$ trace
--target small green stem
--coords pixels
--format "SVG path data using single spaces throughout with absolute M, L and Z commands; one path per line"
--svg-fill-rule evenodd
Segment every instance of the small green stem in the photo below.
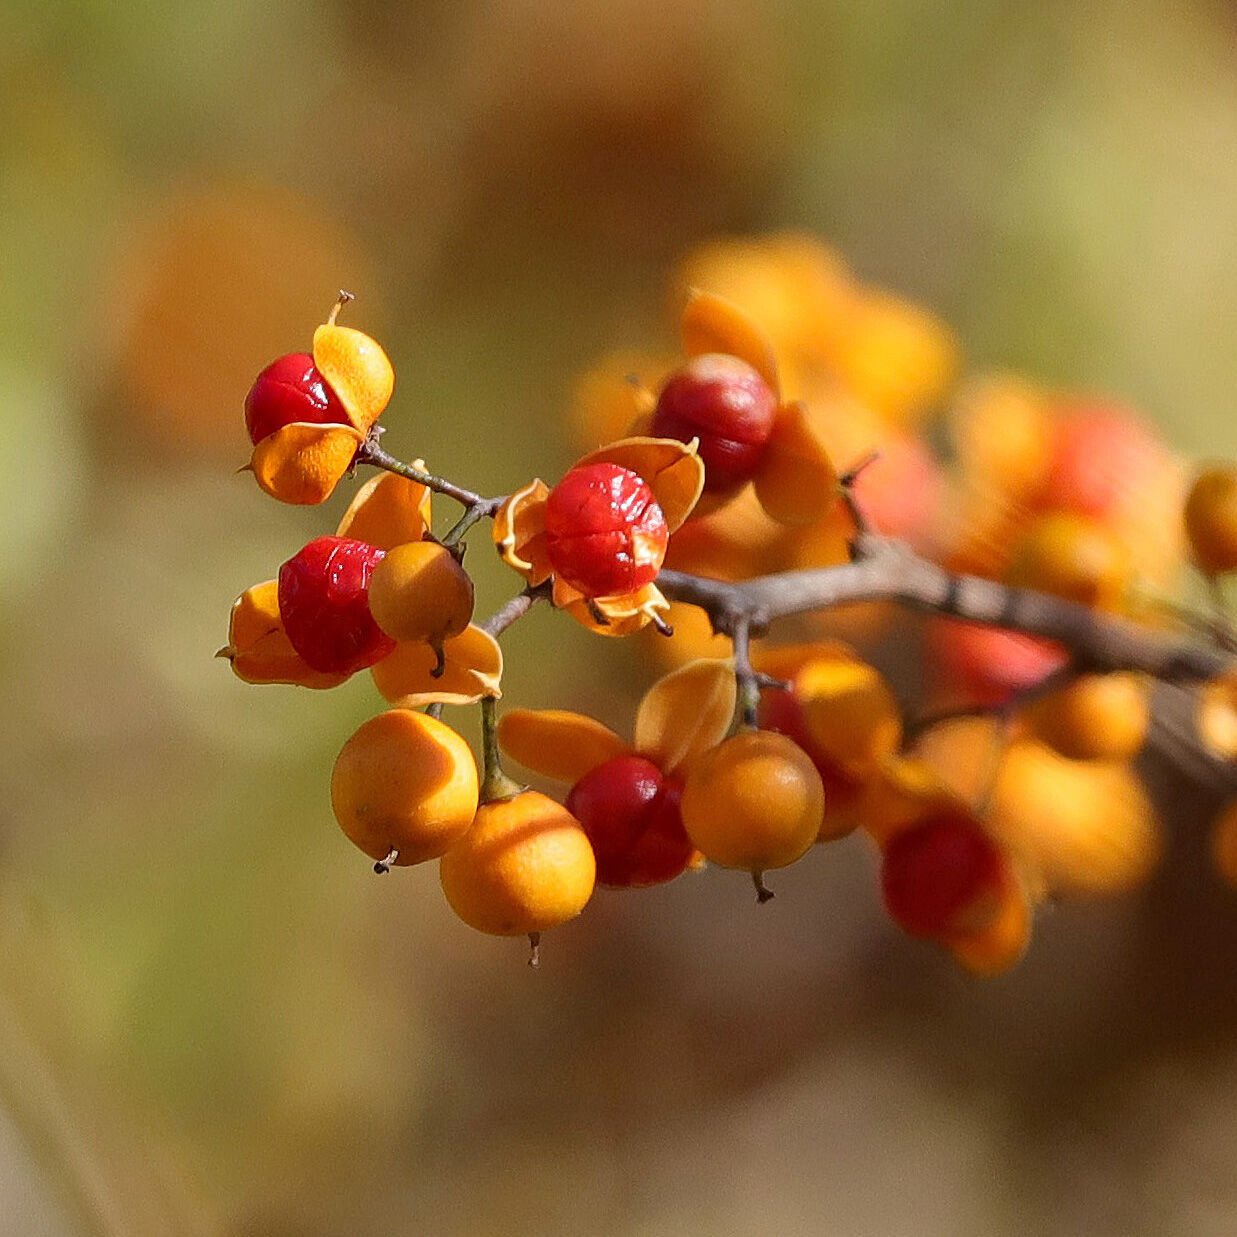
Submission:
M 734 651 L 733 656 L 737 687 L 736 708 L 731 734 L 743 729 L 756 729 L 760 689 L 760 679 L 750 663 L 750 626 L 748 618 L 741 618 L 735 622 L 731 635 Z
M 475 524 L 489 513 L 484 505 L 475 504 L 468 507 L 456 523 L 452 526 L 441 540 L 440 544 L 446 548 L 452 549 L 460 543 L 461 539 Z
M 496 734 L 497 726 L 497 701 L 492 697 L 486 697 L 481 701 L 482 715 L 482 736 L 484 769 L 480 797 L 481 802 L 485 803 L 510 799 L 526 788 L 508 776 L 502 768 L 500 752 Z

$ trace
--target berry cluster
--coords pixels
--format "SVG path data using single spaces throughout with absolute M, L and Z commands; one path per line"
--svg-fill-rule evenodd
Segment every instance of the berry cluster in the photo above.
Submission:
M 1214 581 L 1237 568 L 1237 469 L 1204 471 L 1186 499 L 1180 464 L 1139 420 L 1108 403 L 1056 396 L 1009 377 L 980 379 L 953 390 L 959 362 L 953 335 L 925 311 L 863 285 L 815 241 L 786 237 L 711 246 L 687 259 L 688 293 L 681 316 L 682 360 L 605 360 L 586 376 L 575 412 L 587 452 L 552 486 L 537 478 L 501 498 L 478 495 L 382 450 L 377 424 L 395 384 L 387 356 L 370 336 L 335 323 L 345 294 L 306 352 L 281 357 L 260 373 L 244 404 L 254 474 L 263 491 L 287 503 L 319 504 L 358 466 L 376 466 L 332 535 L 315 538 L 234 603 L 225 655 L 242 680 L 328 688 L 367 668 L 390 708 L 362 725 L 338 754 L 330 797 L 341 830 L 380 870 L 437 859 L 445 898 L 461 919 L 481 932 L 532 938 L 580 914 L 597 884 L 625 890 L 664 883 L 709 863 L 751 874 L 760 902 L 772 897 L 764 875 L 859 829 L 876 844 L 884 906 L 906 933 L 935 942 L 977 975 L 1005 971 L 1026 949 L 1036 903 L 1049 894 L 1114 892 L 1141 880 L 1159 853 L 1158 826 L 1130 765 L 1149 732 L 1149 676 L 1212 680 L 1200 693 L 1200 738 L 1221 763 L 1237 761 L 1237 675 L 1225 661 L 1237 644 L 1226 619 L 1169 607 L 1163 590 L 1184 555 L 1184 528 L 1198 565 Z M 540 600 L 607 638 L 649 630 L 666 670 L 641 699 L 630 741 L 583 713 L 510 708 L 499 718 L 503 630 Z M 923 632 L 924 702 L 911 716 L 880 672 L 854 647 L 893 633 L 890 602 L 937 611 Z M 470 529 L 488 518 L 497 554 L 519 577 L 523 590 L 481 624 L 463 552 Z M 441 715 L 444 707 L 481 704 L 483 765 Z M 1237 882 L 1237 798 L 1216 825 L 1216 864 Z M 512 781 L 502 757 L 563 786 L 560 800 Z M 919 430 L 946 408 L 950 458 L 938 459 Z M 431 493 L 459 502 L 463 513 L 441 537 L 432 528 Z M 765 629 L 780 616 L 799 616 L 792 642 L 766 643 Z M 1183 625 L 1207 635 L 1213 647 L 1173 652 Z M 1130 642 L 1128 619 L 1143 623 L 1141 642 Z

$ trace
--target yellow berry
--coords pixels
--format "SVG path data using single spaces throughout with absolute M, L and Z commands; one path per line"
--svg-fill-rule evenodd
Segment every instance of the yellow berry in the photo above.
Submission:
M 539 792 L 526 790 L 511 798 L 482 804 L 467 832 L 441 857 L 440 880 L 447 899 L 455 913 L 472 928 L 492 935 L 519 935 L 543 932 L 577 916 L 592 896 L 596 871 L 594 853 L 581 825 L 564 807 Z
M 395 639 L 405 641 L 427 641 L 435 646 L 464 631 L 471 619 L 474 603 L 474 590 L 472 580 L 449 549 L 434 541 L 420 541 L 394 546 L 371 575 L 368 597 L 370 612 L 380 628 Z
M 1119 609 L 1131 573 L 1128 551 L 1113 532 L 1095 520 L 1074 513 L 1058 512 L 1043 516 L 1030 527 L 1018 544 L 1006 574 L 1006 582 L 1012 585 L 1048 592 L 1080 604 L 1107 610 Z
M 787 736 L 771 731 L 747 731 L 726 740 L 694 762 L 686 779 L 681 806 L 684 826 L 693 845 L 709 859 L 724 866 L 756 872 L 786 866 L 800 858 L 815 842 L 823 820 L 824 794 L 821 779 L 810 758 Z
M 1196 560 L 1203 571 L 1212 574 L 1230 571 L 1237 567 L 1237 467 L 1228 465 L 1208 468 L 1198 475 L 1189 492 L 1184 511 L 1186 531 Z
M 1063 689 L 1046 696 L 1027 707 L 1023 716 L 1032 734 L 1064 756 L 1077 760 L 1102 760 L 1123 761 L 1132 758 L 1143 745 L 1150 721 L 1149 689 L 1145 680 L 1133 674 L 1084 675 Z
M 404 866 L 440 856 L 467 831 L 478 804 L 478 774 L 472 754 L 464 738 L 437 719 L 404 708 L 386 711 L 362 725 L 346 743 L 335 762 L 331 785 L 332 806 L 340 826 L 351 841 L 372 858 L 383 861 L 395 850 L 399 855 L 390 861 Z

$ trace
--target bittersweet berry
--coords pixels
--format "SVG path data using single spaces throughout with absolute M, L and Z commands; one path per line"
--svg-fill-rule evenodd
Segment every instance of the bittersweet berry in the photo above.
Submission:
M 350 737 L 336 760 L 331 779 L 331 804 L 342 830 L 351 841 L 373 859 L 403 866 L 439 857 L 468 830 L 478 805 L 478 773 L 470 749 L 461 736 L 437 719 L 406 709 L 393 709 L 368 720 Z
M 587 903 L 594 889 L 596 867 L 592 849 L 583 829 L 567 809 L 539 792 L 525 790 L 510 798 L 481 804 L 469 829 L 441 858 L 440 881 L 449 905 L 463 921 L 476 930 L 495 935 L 537 934 L 577 916 Z
M 738 733 L 699 757 L 688 771 L 681 807 L 684 826 L 690 840 L 706 857 L 724 866 L 756 873 L 793 864 L 814 844 L 821 828 L 825 803 L 822 780 L 807 754 L 785 735 L 759 730 Z
M 1195 559 L 1202 570 L 1210 575 L 1237 570 L 1237 468 L 1232 465 L 1218 465 L 1203 470 L 1195 479 L 1188 494 L 1184 511 L 1185 527 Z
M 624 754 L 597 765 L 576 782 L 566 798 L 566 808 L 579 821 L 593 847 L 596 858 L 598 883 L 615 887 L 637 887 L 658 884 L 675 878 L 688 866 L 695 852 L 683 828 L 680 810 L 682 787 L 679 779 L 665 776 L 655 763 L 637 755 Z
M 1002 887 L 1008 876 L 1003 852 L 976 821 L 960 814 L 941 814 L 922 821 L 894 835 L 885 846 L 881 874 L 883 900 L 890 915 L 909 935 L 933 939 L 981 929 L 991 922 L 1000 908 Z
M 338 397 L 316 366 L 309 353 L 294 353 L 280 357 L 261 371 L 247 395 L 244 407 L 246 430 L 255 445 L 284 426 L 293 423 L 342 424 L 347 423 L 347 415 Z
M 383 631 L 397 640 L 410 641 L 425 640 L 437 649 L 447 639 L 463 632 L 472 617 L 474 602 L 473 582 L 450 549 L 434 541 L 423 540 L 393 547 L 374 569 L 370 583 L 369 604 L 374 618 Z
M 658 397 L 650 431 L 653 435 L 688 442 L 693 438 L 699 439 L 699 453 L 705 465 L 705 492 L 726 494 L 754 476 L 771 436 L 778 407 L 777 397 L 763 377 L 749 364 L 734 356 L 712 353 L 695 357 L 668 379 Z
M 375 664 L 394 650 L 397 643 L 377 626 L 368 607 L 368 587 L 372 571 L 385 553 L 362 541 L 326 535 L 312 541 L 280 568 L 278 579 L 279 611 L 290 643 L 310 667 L 321 672 L 350 674 Z
M 588 597 L 605 597 L 631 593 L 653 582 L 662 564 L 669 538 L 665 516 L 649 485 L 637 473 L 612 463 L 602 462 L 575 467 L 548 494 L 545 510 L 546 551 L 553 569 L 562 579 Z

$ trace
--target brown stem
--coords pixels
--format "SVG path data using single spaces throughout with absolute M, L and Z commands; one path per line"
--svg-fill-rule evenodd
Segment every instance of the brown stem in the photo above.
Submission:
M 1077 673 L 1135 670 L 1166 681 L 1183 682 L 1212 678 L 1234 663 L 1230 656 L 1052 596 L 952 572 L 915 554 L 907 545 L 892 539 L 865 537 L 865 558 L 837 566 L 785 572 L 733 583 L 666 570 L 659 575 L 657 585 L 667 597 L 706 609 L 717 629 L 731 632 L 744 618 L 755 635 L 776 619 L 857 602 L 888 601 L 913 609 L 1021 632 L 1059 642 L 1070 652 Z
M 354 462 L 358 464 L 369 464 L 422 484 L 432 491 L 452 498 L 467 508 L 476 510 L 478 516 L 494 516 L 504 500 L 504 496 L 486 497 L 396 458 L 382 448 L 376 434 L 371 433 L 358 450 Z

